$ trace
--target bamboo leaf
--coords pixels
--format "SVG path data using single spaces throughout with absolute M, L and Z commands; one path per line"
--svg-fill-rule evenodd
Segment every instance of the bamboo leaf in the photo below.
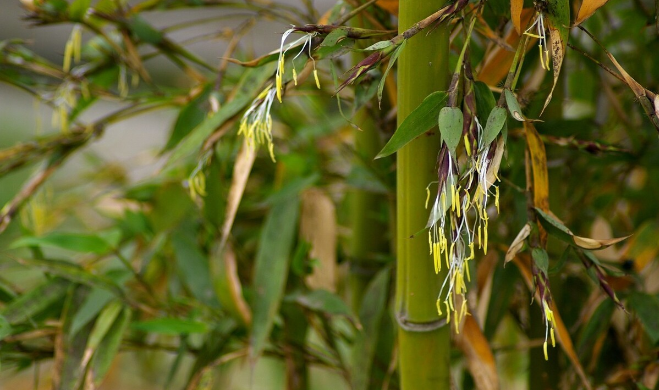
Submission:
M 640 292 L 633 292 L 628 299 L 628 304 L 636 313 L 647 334 L 654 345 L 656 345 L 659 341 L 659 316 L 656 314 L 659 313 L 659 299 L 655 296 Z
M 532 258 L 535 264 L 545 275 L 548 274 L 548 269 L 549 261 L 547 252 L 541 248 L 533 248 L 532 253 Z
M 81 21 L 84 17 L 91 4 L 91 0 L 74 0 L 69 6 L 69 16 L 71 20 L 76 21 Z
M 117 318 L 123 309 L 123 304 L 119 301 L 114 301 L 103 308 L 96 321 L 87 341 L 87 345 L 85 351 L 81 364 L 83 367 L 87 366 L 93 355 Z
M 390 71 L 398 58 L 400 54 L 404 49 L 404 48 L 408 40 L 403 40 L 399 47 L 395 49 L 390 58 L 386 69 L 384 73 L 378 86 L 377 92 L 378 100 L 379 105 L 381 105 L 382 96 L 385 83 L 387 77 Z M 390 42 L 389 40 L 385 42 Z
M 594 12 L 608 2 L 608 0 L 584 0 L 581 5 L 579 9 L 577 17 L 575 21 L 575 26 L 580 24 L 594 14 Z
M 103 239 L 95 235 L 76 233 L 62 233 L 54 232 L 40 237 L 26 236 L 20 238 L 12 243 L 12 248 L 26 247 L 31 246 L 38 246 L 55 247 L 83 253 L 90 253 L 103 254 L 112 250 L 111 246 Z
M 532 122 L 524 122 L 524 128 L 526 136 L 528 154 L 530 159 L 532 174 L 532 181 L 533 203 L 535 207 L 547 212 L 549 211 L 549 189 L 547 161 L 545 145 Z M 542 247 L 546 247 L 547 239 L 547 232 L 542 226 L 538 226 L 540 243 Z
M 462 138 L 463 128 L 463 120 L 464 120 L 462 112 L 459 107 L 443 107 L 439 113 L 438 124 L 442 140 L 447 146 L 451 154 L 455 156 L 457 147 Z
M 140 16 L 136 14 L 130 19 L 128 23 L 128 27 L 130 30 L 136 37 L 145 42 L 154 45 L 160 44 L 163 40 L 163 34 L 159 31 L 153 27 L 145 20 Z
M 426 97 L 416 109 L 409 114 L 398 128 L 392 137 L 378 154 L 375 159 L 388 156 L 394 153 L 417 137 L 421 135 L 437 125 L 437 119 L 442 103 L 447 99 L 448 95 L 442 91 L 438 91 L 432 93 Z
M 197 333 L 205 333 L 209 330 L 207 324 L 202 322 L 184 319 L 166 317 L 132 323 L 131 328 L 141 331 L 152 333 L 175 335 Z
M 348 30 L 345 28 L 336 28 L 327 35 L 320 45 L 322 47 L 329 47 L 334 46 L 342 40 L 346 38 L 348 34 Z
M 109 370 L 114 359 L 119 351 L 124 334 L 130 323 L 131 311 L 129 308 L 125 307 L 114 322 L 99 345 L 91 361 L 89 371 L 89 380 L 97 386 L 99 386 Z
M 385 268 L 378 273 L 369 285 L 362 301 L 359 316 L 362 325 L 362 329 L 355 339 L 351 353 L 351 375 L 352 389 L 357 390 L 365 390 L 369 388 L 371 368 L 373 361 L 379 335 L 380 325 L 386 306 L 389 288 L 390 268 Z
M 172 235 L 171 240 L 174 252 L 177 267 L 181 275 L 181 279 L 195 298 L 204 303 L 210 306 L 217 306 L 218 302 L 215 298 L 215 294 L 209 271 L 209 264 L 207 258 L 199 249 L 192 235 L 184 231 L 179 231 Z
M 12 328 L 8 320 L 2 315 L 0 315 L 0 341 L 12 333 Z
M 82 304 L 76 312 L 72 320 L 69 332 L 71 335 L 75 335 L 97 315 L 105 306 L 109 302 L 116 296 L 109 291 L 97 288 L 92 290 L 86 297 Z
M 486 390 L 499 390 L 499 380 L 494 357 L 488 341 L 473 316 L 465 316 L 463 328 L 458 337 L 458 345 L 465 355 L 467 366 L 474 380 L 477 389 Z
M 354 322 L 354 315 L 346 303 L 338 296 L 329 291 L 321 289 L 317 289 L 301 294 L 295 296 L 295 302 L 308 309 L 330 315 L 344 316 L 350 319 Z
M 512 92 L 508 89 L 504 89 L 504 93 L 508 109 L 512 117 L 517 120 L 522 122 L 525 121 L 524 114 L 523 116 L 522 110 L 517 99 Z
M 477 81 L 473 83 L 477 110 L 477 116 L 481 124 L 486 123 L 492 110 L 496 105 L 496 101 L 492 92 L 488 85 L 481 81 Z
M 23 321 L 28 321 L 34 316 L 51 305 L 61 300 L 70 286 L 70 282 L 61 278 L 56 278 L 45 283 L 29 291 L 7 305 L 1 313 L 10 324 L 17 324 Z
M 275 317 L 281 304 L 290 264 L 290 255 L 294 241 L 299 203 L 297 197 L 293 197 L 281 201 L 274 204 L 265 221 L 259 242 L 259 246 L 256 257 L 254 269 L 254 280 L 255 292 L 252 304 L 253 316 L 252 329 L 250 337 L 250 356 L 253 361 L 261 354 L 274 323 Z
M 592 388 L 586 376 L 575 350 L 568 330 L 553 300 L 549 304 L 554 316 L 554 323 L 556 330 L 556 339 L 572 364 L 586 389 L 590 390 Z M 533 275 L 531 270 L 530 259 L 521 255 L 514 258 L 514 262 L 518 267 L 530 291 L 535 291 L 536 300 L 540 301 L 539 291 L 534 286 Z
M 512 260 L 522 249 L 524 245 L 526 239 L 529 235 L 531 231 L 531 226 L 527 223 L 520 231 L 511 244 L 505 256 L 504 264 L 505 264 Z
M 517 34 L 521 34 L 521 16 L 524 3 L 524 0 L 510 0 L 511 8 L 511 20 Z
M 218 252 L 213 255 L 212 268 L 215 292 L 221 304 L 223 309 L 230 313 L 234 318 L 238 318 L 244 325 L 250 326 L 252 321 L 252 314 L 243 294 L 242 284 L 239 278 L 236 256 L 232 246 L 227 244 L 224 248 L 222 252 Z
M 614 301 L 605 298 L 599 305 L 592 314 L 588 320 L 587 324 L 583 327 L 577 345 L 577 349 L 583 357 L 586 348 L 595 345 L 597 338 L 607 330 L 610 325 L 610 321 L 615 309 Z
M 502 107 L 494 107 L 490 113 L 487 120 L 483 135 L 483 139 L 484 145 L 488 145 L 495 140 L 505 125 L 507 114 L 506 109 Z
M 203 108 L 209 96 L 209 88 L 207 90 L 201 93 L 184 106 L 180 110 L 168 140 L 162 151 L 170 151 L 185 137 L 195 128 L 206 119 L 207 113 Z
M 592 250 L 602 249 L 620 242 L 630 237 L 630 236 L 608 239 L 595 239 L 577 236 L 572 233 L 564 224 L 549 214 L 537 208 L 536 211 L 540 217 L 540 221 L 542 225 L 549 233 L 567 243 L 583 249 Z
M 550 102 L 559 77 L 563 61 L 566 51 L 569 33 L 570 17 L 570 0 L 547 0 L 548 10 L 548 25 L 550 36 L 553 76 L 553 85 L 541 111 L 541 114 Z

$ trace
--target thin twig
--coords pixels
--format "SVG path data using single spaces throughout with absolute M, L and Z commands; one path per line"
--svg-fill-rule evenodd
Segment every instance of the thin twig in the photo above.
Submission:
M 624 79 L 618 74 L 608 67 L 593 57 L 589 54 L 581 50 L 570 43 L 568 41 L 568 47 L 569 47 L 573 50 L 583 55 L 592 61 L 610 74 L 615 77 L 619 80 L 624 83 L 626 83 Z

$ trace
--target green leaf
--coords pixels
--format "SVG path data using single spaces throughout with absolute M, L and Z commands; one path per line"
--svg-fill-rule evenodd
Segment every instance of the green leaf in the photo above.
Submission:
M 442 139 L 446 144 L 451 154 L 455 156 L 456 149 L 462 138 L 463 128 L 463 115 L 461 110 L 457 107 L 445 107 L 440 110 L 438 120 L 438 124 Z
M 376 159 L 388 156 L 394 153 L 417 137 L 429 130 L 437 125 L 437 119 L 442 103 L 446 100 L 448 95 L 442 91 L 437 91 L 427 96 L 417 108 L 408 115 L 392 137 L 376 157 Z
M 74 0 L 69 6 L 69 18 L 74 21 L 81 21 L 84 17 L 91 4 L 91 0 Z
M 131 313 L 130 309 L 126 307 L 122 311 L 107 332 L 97 349 L 90 364 L 90 369 L 95 385 L 98 387 L 109 370 L 112 363 L 119 350 L 123 336 L 130 322 Z
M 584 327 L 580 335 L 578 343 L 578 351 L 582 354 L 586 353 L 586 348 L 591 347 L 594 345 L 597 339 L 610 325 L 611 316 L 612 316 L 615 309 L 615 305 L 613 301 L 606 298 L 595 310 L 587 323 Z
M 380 328 L 381 321 L 385 312 L 388 295 L 390 288 L 389 284 L 391 269 L 385 268 L 378 273 L 369 285 L 365 293 L 361 306 L 359 316 L 362 328 L 361 332 L 357 335 L 351 351 L 351 370 L 352 389 L 357 390 L 365 390 L 369 388 L 371 369 L 376 351 Z
M 348 30 L 344 28 L 336 28 L 327 35 L 320 45 L 322 47 L 330 47 L 334 46 L 342 40 L 346 38 L 348 34 Z
M 539 208 L 535 208 L 536 212 L 540 218 L 539 219 L 542 225 L 547 231 L 550 234 L 560 239 L 565 242 L 570 244 L 574 244 L 574 241 L 572 239 L 573 234 L 567 227 Z
M 483 136 L 484 140 L 484 145 L 488 145 L 495 140 L 505 125 L 507 114 L 506 109 L 502 107 L 494 107 L 490 113 L 488 117 Z
M 139 15 L 135 15 L 129 20 L 128 27 L 135 36 L 144 42 L 149 43 L 153 45 L 157 45 L 161 43 L 163 39 L 163 34 L 159 31 L 154 28 L 145 20 Z
M 487 84 L 481 81 L 473 82 L 477 111 L 477 116 L 481 124 L 486 123 L 492 110 L 496 105 L 496 101 L 494 96 L 491 90 Z
M 90 286 L 103 288 L 113 292 L 116 296 L 123 296 L 123 291 L 121 287 L 111 279 L 101 275 L 97 275 L 86 270 L 77 264 L 62 260 L 42 259 L 25 259 L 21 261 L 23 264 L 32 265 L 40 268 L 46 271 L 57 275 L 69 280 L 81 283 Z
M 0 315 L 0 341 L 12 333 L 12 328 L 8 320 L 2 315 Z
M 164 151 L 172 150 L 177 144 L 195 128 L 204 121 L 207 116 L 207 114 L 203 107 L 207 100 L 209 95 L 208 91 L 205 91 L 191 101 L 181 109 L 175 123 L 169 138 L 163 150 Z
M 353 313 L 346 303 L 338 296 L 326 290 L 318 289 L 295 296 L 295 302 L 304 307 L 311 310 L 324 313 L 330 315 L 337 315 L 349 317 L 353 317 Z
M 383 41 L 379 41 L 364 49 L 362 50 L 365 51 L 373 51 L 386 49 L 394 44 L 391 40 L 385 40 Z M 405 42 L 405 41 L 406 40 L 402 41 Z
M 657 315 L 659 312 L 659 299 L 655 296 L 639 292 L 633 292 L 628 299 L 628 305 L 635 311 L 647 334 L 654 345 L 656 345 L 659 341 L 659 316 Z
M 572 247 L 571 246 L 567 246 L 561 256 L 559 260 L 549 271 L 550 274 L 553 274 L 557 273 L 562 270 L 562 269 L 567 262 L 569 258 L 569 254 Z
M 87 351 L 95 351 L 124 307 L 120 301 L 114 301 L 103 308 L 96 321 L 87 343 Z
M 532 257 L 535 264 L 546 276 L 548 273 L 548 267 L 549 261 L 547 252 L 541 248 L 533 248 L 532 253 Z
M 515 96 L 508 88 L 504 89 L 504 93 L 508 109 L 512 117 L 518 121 L 526 121 L 523 115 L 522 110 Z
M 216 306 L 218 305 L 210 275 L 209 263 L 206 257 L 201 253 L 192 235 L 179 231 L 172 235 L 172 243 L 174 250 L 177 266 L 182 276 L 183 281 L 196 299 L 210 306 Z
M 294 240 L 299 209 L 297 196 L 274 204 L 265 221 L 259 242 L 254 269 L 254 282 L 255 290 L 252 302 L 253 313 L 252 330 L 250 337 L 250 357 L 254 360 L 261 354 L 274 323 L 275 317 L 280 307 L 289 270 L 291 253 Z
M 103 239 L 95 235 L 76 233 L 68 233 L 54 232 L 43 236 L 37 237 L 24 236 L 20 238 L 12 243 L 11 247 L 14 248 L 34 246 L 38 246 L 55 247 L 74 251 L 82 253 L 88 253 L 103 254 L 111 251 L 112 247 Z
M 99 289 L 93 289 L 87 296 L 82 304 L 74 316 L 71 324 L 69 332 L 71 335 L 75 335 L 79 331 L 93 319 L 105 306 L 109 302 L 116 296 L 107 290 Z
M 45 283 L 31 290 L 10 303 L 1 313 L 10 324 L 16 324 L 24 321 L 28 321 L 34 316 L 53 304 L 60 301 L 70 286 L 70 282 L 64 279 L 56 278 Z
M 406 44 L 407 40 L 403 40 L 399 47 L 395 49 L 390 59 L 387 67 L 382 77 L 378 86 L 378 90 L 377 95 L 379 104 L 381 104 L 382 97 L 383 91 L 388 74 L 392 68 Z M 388 42 L 390 41 L 385 41 Z
M 156 319 L 136 322 L 131 324 L 131 328 L 137 330 L 152 333 L 175 335 L 197 333 L 204 333 L 208 331 L 206 323 L 184 319 L 174 318 L 160 318 Z

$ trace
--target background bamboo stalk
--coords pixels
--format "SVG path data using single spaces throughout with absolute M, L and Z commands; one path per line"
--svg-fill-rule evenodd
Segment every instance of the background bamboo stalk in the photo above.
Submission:
M 397 241 L 398 255 L 396 309 L 399 325 L 399 367 L 401 390 L 426 389 L 446 389 L 450 388 L 449 365 L 450 342 L 448 326 L 441 326 L 435 306 L 435 302 L 444 274 L 435 275 L 425 235 L 415 238 L 409 238 L 427 224 L 428 212 L 424 206 L 426 185 L 437 180 L 436 162 L 440 144 L 439 132 L 435 129 L 413 141 L 399 151 L 397 157 Z M 441 27 L 429 34 L 420 34 L 410 39 L 399 59 L 398 88 L 398 120 L 399 126 L 409 113 L 415 109 L 427 95 L 435 91 L 446 89 L 448 78 L 448 31 Z M 400 0 L 399 31 L 403 31 L 441 7 L 445 1 L 411 0 Z

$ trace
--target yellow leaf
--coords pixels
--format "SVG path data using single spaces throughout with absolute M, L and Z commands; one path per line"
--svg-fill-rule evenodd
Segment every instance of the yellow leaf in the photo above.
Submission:
M 503 47 L 499 44 L 493 42 L 488 50 L 482 63 L 481 68 L 478 73 L 478 80 L 484 82 L 489 85 L 497 85 L 509 72 L 515 52 Z M 516 47 L 519 42 L 520 36 L 515 29 L 511 29 L 503 39 L 509 47 Z M 527 8 L 522 11 L 521 16 L 521 25 L 527 25 L 536 11 L 532 8 Z M 535 42 L 536 38 L 531 38 L 525 50 L 528 51 L 535 46 L 531 43 Z
M 511 20 L 516 30 L 517 34 L 521 34 L 521 17 L 523 6 L 524 0 L 511 0 Z
M 494 358 L 488 342 L 475 319 L 468 314 L 465 318 L 463 328 L 458 339 L 458 345 L 463 352 L 467 362 L 467 366 L 474 380 L 476 388 L 484 390 L 499 390 L 499 381 Z
M 549 212 L 549 199 L 548 201 L 549 190 L 546 153 L 544 144 L 539 135 L 532 122 L 523 122 L 526 135 L 528 150 L 530 155 L 533 177 L 533 194 L 534 206 L 546 212 Z M 547 237 L 547 232 L 539 225 L 541 243 L 546 243 Z
M 575 21 L 575 26 L 580 24 L 594 14 L 594 12 L 605 4 L 609 0 L 584 0 L 581 5 L 579 10 L 578 15 Z

